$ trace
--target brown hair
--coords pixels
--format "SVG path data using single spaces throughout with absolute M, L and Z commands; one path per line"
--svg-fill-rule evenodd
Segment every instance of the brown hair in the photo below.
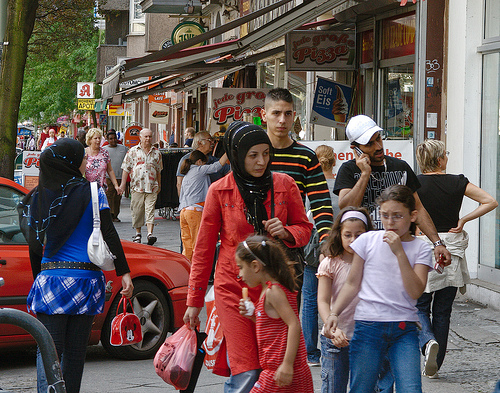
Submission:
M 295 262 L 289 260 L 286 252 L 281 244 L 265 236 L 257 235 L 251 235 L 246 239 L 246 243 L 250 251 L 246 249 L 243 243 L 239 244 L 236 250 L 236 256 L 242 260 L 249 264 L 257 258 L 263 262 L 263 268 L 270 276 L 292 292 L 297 290 L 296 276 L 294 266 Z
M 188 158 L 187 158 L 182 162 L 181 167 L 179 172 L 183 175 L 186 175 L 189 171 L 192 165 L 193 165 L 200 159 L 205 163 L 208 161 L 207 156 L 200 151 L 199 150 L 196 150 L 192 151 Z
M 329 235 L 322 246 L 321 251 L 324 255 L 328 255 L 332 257 L 336 257 L 343 254 L 344 250 L 342 243 L 341 233 L 344 222 L 357 220 L 357 218 L 347 218 L 345 221 L 341 222 L 344 214 L 350 211 L 356 211 L 360 212 L 365 216 L 367 220 L 367 224 L 365 226 L 366 231 L 370 231 L 374 229 L 373 224 L 368 211 L 366 208 L 349 206 L 341 210 L 341 211 L 337 216 L 335 220 Z
M 380 207 L 384 202 L 393 201 L 399 202 L 409 209 L 410 213 L 416 210 L 416 202 L 413 193 L 413 191 L 407 186 L 395 184 L 385 189 L 377 199 L 376 202 Z M 416 223 L 412 222 L 410 226 L 410 233 L 414 236 L 416 229 Z

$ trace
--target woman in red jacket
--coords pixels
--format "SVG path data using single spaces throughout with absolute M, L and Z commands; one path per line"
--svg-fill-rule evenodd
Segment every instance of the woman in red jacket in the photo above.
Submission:
M 301 247 L 307 244 L 311 234 L 312 225 L 308 221 L 298 188 L 292 178 L 283 173 L 271 173 L 270 168 L 272 145 L 266 133 L 258 126 L 244 122 L 233 122 L 224 135 L 224 147 L 229 159 L 233 172 L 211 185 L 207 195 L 200 226 L 200 231 L 194 251 L 190 276 L 187 303 L 188 307 L 183 320 L 194 328 L 199 322 L 198 316 L 204 304 L 204 297 L 212 268 L 216 244 L 220 234 L 221 243 L 214 277 L 215 303 L 226 341 L 231 375 L 226 384 L 224 393 L 244 393 L 249 392 L 258 378 L 260 371 L 254 323 L 239 314 L 239 301 L 242 296 L 242 288 L 247 286 L 238 275 L 239 271 L 235 261 L 235 252 L 237 245 L 253 233 L 265 234 L 272 238 L 279 239 L 290 248 Z M 258 300 L 261 288 L 249 288 L 249 296 L 254 303 Z

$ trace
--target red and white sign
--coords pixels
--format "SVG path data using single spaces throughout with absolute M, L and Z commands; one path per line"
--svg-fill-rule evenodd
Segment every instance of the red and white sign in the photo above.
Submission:
M 86 99 L 95 98 L 94 93 L 94 83 L 92 82 L 77 82 L 77 98 L 80 99 Z
M 221 127 L 227 126 L 234 121 L 242 121 L 245 115 L 251 115 L 252 118 L 257 117 L 261 118 L 261 111 L 264 107 L 264 103 L 265 97 L 269 89 L 235 88 L 211 88 L 211 118 L 209 131 L 212 135 L 216 132 L 221 131 Z
M 350 141 L 299 141 L 299 143 L 303 144 L 314 150 L 320 145 L 326 145 L 331 146 L 334 150 L 336 158 L 336 164 L 333 170 L 334 178 L 338 170 L 343 163 L 352 159 L 354 159 L 354 153 L 350 146 Z M 401 159 L 407 162 L 410 167 L 414 169 L 413 148 L 413 140 L 384 140 L 383 142 L 384 152 L 386 155 Z
M 289 71 L 336 70 L 355 70 L 356 37 L 355 32 L 335 31 L 316 31 L 292 31 L 286 35 L 286 69 Z

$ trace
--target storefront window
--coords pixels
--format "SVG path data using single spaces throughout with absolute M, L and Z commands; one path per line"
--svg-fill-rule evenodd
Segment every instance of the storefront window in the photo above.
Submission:
M 383 126 L 386 138 L 391 139 L 411 139 L 413 135 L 414 93 L 414 66 L 411 64 L 390 67 L 383 69 L 383 85 L 384 89 L 383 104 Z
M 498 174 L 500 173 L 500 53 L 491 53 L 483 56 L 483 82 L 482 115 L 481 170 L 481 187 L 497 199 L 495 200 L 500 200 L 500 182 Z M 480 259 L 482 264 L 500 269 L 500 209 L 495 209 L 495 211 L 480 218 L 480 245 L 481 254 Z

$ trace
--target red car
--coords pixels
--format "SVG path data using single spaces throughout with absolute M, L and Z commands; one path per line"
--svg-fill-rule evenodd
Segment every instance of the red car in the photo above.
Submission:
M 113 356 L 128 359 L 144 359 L 153 357 L 165 339 L 169 331 L 173 331 L 184 325 L 182 320 L 186 307 L 187 289 L 190 266 L 189 261 L 182 255 L 175 252 L 127 241 L 122 242 L 134 285 L 134 294 L 132 300 L 134 310 L 141 322 L 143 337 L 142 342 L 136 345 L 116 347 L 110 345 L 110 326 L 120 299 L 121 279 L 115 275 L 114 271 L 104 272 L 107 284 L 106 291 L 106 301 L 103 314 L 97 315 L 94 321 L 89 345 L 97 344 L 101 340 L 104 348 Z M 5 283 L 0 289 L 0 306 L 27 311 L 26 299 L 33 282 L 27 243 L 19 227 L 18 214 L 16 208 L 28 190 L 14 182 L 0 177 L 0 275 Z M 31 336 L 15 325 L 0 325 L 0 349 L 31 346 L 35 344 Z

